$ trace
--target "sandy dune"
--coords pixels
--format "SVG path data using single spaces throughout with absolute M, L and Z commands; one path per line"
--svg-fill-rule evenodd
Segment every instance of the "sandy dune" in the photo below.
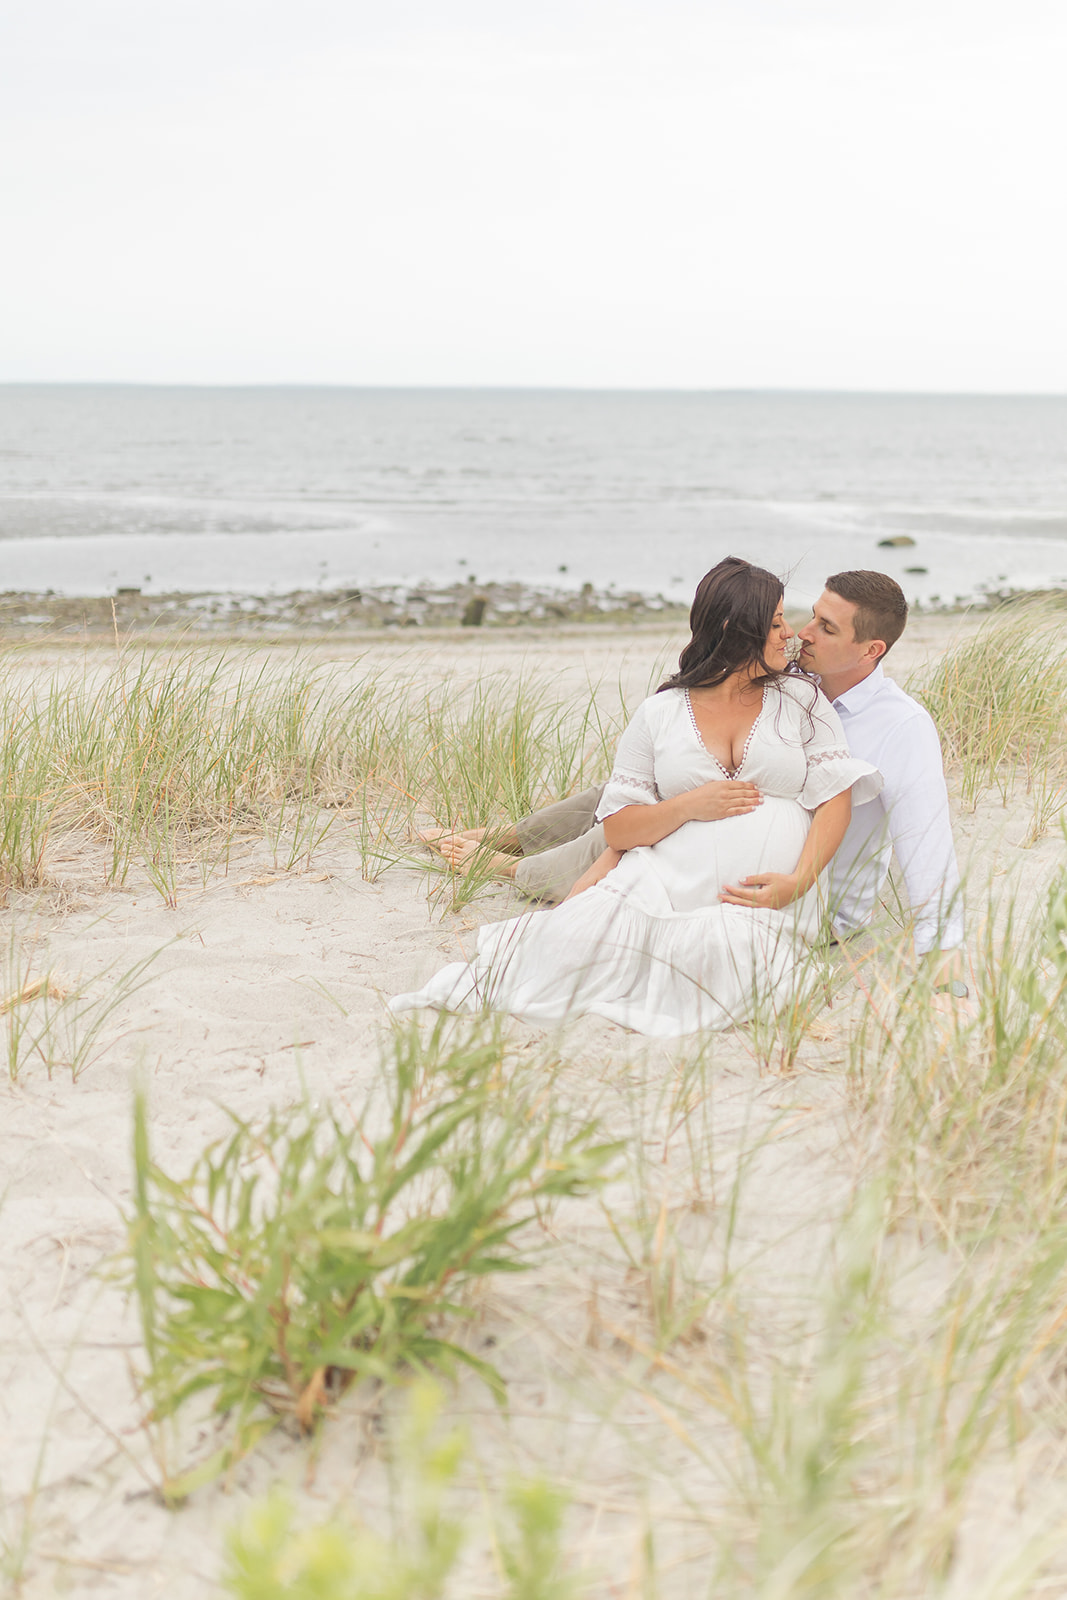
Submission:
M 501 888 L 456 915 L 441 910 L 417 853 L 365 882 L 351 822 L 342 815 L 305 871 L 279 872 L 265 841 L 250 841 L 206 883 L 194 868 L 172 909 L 135 870 L 122 890 L 102 888 L 102 857 L 90 842 L 56 841 L 46 891 L 12 896 L 3 920 L 27 972 L 88 984 L 86 1004 L 120 998 L 87 1046 L 78 1076 L 37 1056 L 3 1080 L 0 1343 L 0 1533 L 27 1596 L 67 1594 L 184 1600 L 215 1593 L 223 1536 L 248 1498 L 282 1477 L 314 1517 L 341 1503 L 380 1521 L 387 1503 L 376 1395 L 350 1392 L 315 1448 L 280 1431 L 238 1469 L 232 1485 L 204 1489 L 179 1513 L 159 1504 L 129 1367 L 141 1360 L 137 1319 L 106 1275 L 107 1259 L 122 1248 L 130 1187 L 131 1083 L 139 1073 L 148 1088 L 155 1155 L 178 1174 L 228 1125 L 223 1106 L 248 1119 L 308 1096 L 357 1106 L 378 1080 L 387 998 L 456 956 L 482 921 L 506 914 L 514 899 Z M 725 1491 L 668 1410 L 679 1395 L 669 1358 L 657 1374 L 638 1280 L 592 1201 L 562 1208 L 553 1248 L 533 1275 L 487 1290 L 468 1337 L 493 1343 L 511 1390 L 510 1420 L 472 1377 L 451 1392 L 450 1415 L 466 1418 L 490 1483 L 511 1468 L 545 1467 L 574 1495 L 570 1541 L 597 1594 L 639 1594 L 641 1536 L 651 1516 L 657 1527 L 662 1595 L 700 1593 L 711 1546 L 703 1523 Z M 828 1240 L 866 1159 L 850 1123 L 844 1021 L 828 1012 L 803 1046 L 794 1075 L 762 1071 L 747 1036 L 720 1037 L 708 1049 L 700 1116 L 714 1134 L 702 1205 L 693 1205 L 694 1166 L 674 1097 L 700 1048 L 656 1048 L 592 1019 L 564 1032 L 560 1091 L 644 1154 L 649 1205 L 689 1208 L 678 1224 L 699 1274 L 715 1277 L 723 1257 L 721 1207 L 742 1165 L 746 1199 L 734 1248 L 752 1258 L 750 1306 L 764 1305 L 770 1337 L 786 1334 L 799 1296 L 815 1294 Z M 392 639 L 368 646 L 369 658 L 418 683 L 452 667 L 469 674 L 534 666 L 565 687 L 621 676 L 634 699 L 680 642 L 647 628 L 515 638 L 470 636 L 418 646 Z M 993 873 L 1038 896 L 1065 852 L 1057 834 L 1022 852 L 1025 813 L 989 800 L 959 822 L 960 851 L 977 888 Z M 995 1473 L 982 1479 L 957 1555 L 953 1594 L 1019 1524 L 998 1498 Z M 919 618 L 890 664 L 899 678 L 967 624 Z M 15 671 L 82 671 L 81 655 L 25 650 Z M 498 1594 L 475 1537 L 461 1593 Z M 514 1023 L 515 1050 L 543 1048 L 544 1031 Z M 937 1287 L 934 1261 L 914 1275 L 916 1305 Z M 610 1204 L 633 1210 L 636 1179 L 615 1182 Z M 2 1022 L 43 1016 L 43 1000 L 15 1004 Z M 206 1421 L 187 1430 L 186 1447 L 194 1457 L 211 1431 Z M 709 1419 L 700 1438 L 713 1457 L 719 1422 Z M 1002 1523 L 980 1512 L 986 1491 Z M 140 986 L 123 998 L 121 984 L 133 972 Z

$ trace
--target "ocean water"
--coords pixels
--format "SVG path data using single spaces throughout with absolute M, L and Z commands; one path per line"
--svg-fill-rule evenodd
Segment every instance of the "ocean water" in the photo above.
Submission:
M 698 577 L 722 555 L 735 552 L 786 575 L 793 600 L 808 602 L 830 571 L 871 566 L 897 576 L 911 600 L 955 602 L 991 589 L 1067 585 L 1067 397 L 986 397 L 773 393 L 68 386 L 0 386 L 0 589 L 99 594 L 130 584 L 146 590 L 277 592 L 299 588 L 447 583 L 463 578 L 633 590 L 687 600 Z M 914 538 L 907 548 L 879 549 L 880 539 Z

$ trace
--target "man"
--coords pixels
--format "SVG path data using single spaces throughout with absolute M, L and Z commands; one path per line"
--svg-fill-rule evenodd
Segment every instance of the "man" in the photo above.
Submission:
M 814 674 L 839 715 L 851 753 L 879 768 L 885 784 L 877 799 L 854 808 L 848 829 L 829 870 L 829 899 L 834 929 L 846 935 L 869 924 L 895 853 L 912 913 L 916 954 L 936 963 L 955 997 L 966 997 L 957 957 L 964 938 L 963 908 L 939 739 L 930 714 L 883 674 L 882 659 L 903 631 L 908 613 L 900 586 L 883 574 L 855 570 L 830 577 L 814 607 L 812 621 L 799 630 L 801 669 Z
M 876 766 L 885 780 L 880 796 L 854 809 L 848 829 L 828 871 L 827 896 L 835 933 L 844 938 L 871 922 L 895 853 L 912 913 L 916 954 L 930 961 L 954 997 L 965 998 L 959 953 L 964 934 L 962 903 L 939 740 L 930 714 L 883 674 L 882 660 L 902 633 L 908 616 L 904 594 L 895 580 L 877 572 L 849 571 L 830 577 L 807 625 L 799 631 L 801 669 L 815 676 L 840 716 L 851 754 Z M 604 843 L 603 826 L 594 820 L 601 789 L 593 789 L 522 819 L 510 837 L 495 838 L 496 853 L 488 855 L 482 841 L 487 829 L 431 841 L 462 871 L 477 859 L 533 897 L 555 902 L 600 880 L 621 858 Z M 759 799 L 751 784 L 722 781 L 722 816 L 750 809 Z M 521 849 L 521 860 L 502 852 Z

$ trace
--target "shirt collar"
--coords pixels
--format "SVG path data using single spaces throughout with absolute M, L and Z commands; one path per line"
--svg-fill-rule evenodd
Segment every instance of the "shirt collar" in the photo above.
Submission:
M 862 711 L 882 688 L 884 681 L 884 674 L 880 661 L 868 676 L 836 698 L 832 703 L 837 712 L 852 715 Z

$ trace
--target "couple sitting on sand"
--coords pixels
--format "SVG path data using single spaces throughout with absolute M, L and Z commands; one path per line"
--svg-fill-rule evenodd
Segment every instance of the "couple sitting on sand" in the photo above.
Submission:
M 908 608 L 898 584 L 883 574 L 859 571 L 832 576 L 801 633 L 798 664 L 790 663 L 781 580 L 739 558 L 729 557 L 710 570 L 697 589 L 690 617 L 692 633 L 675 673 L 640 708 L 622 736 L 609 783 L 523 819 L 511 840 L 495 840 L 494 868 L 532 896 L 564 904 L 482 928 L 474 960 L 447 966 L 418 992 L 395 997 L 391 1009 L 503 1010 L 544 1022 L 582 1014 L 597 1014 L 650 1036 L 670 1037 L 742 1023 L 764 1004 L 788 1004 L 802 979 L 802 949 L 818 937 L 828 917 L 840 938 L 869 924 L 895 851 L 912 910 L 916 952 L 936 965 L 940 987 L 961 998 L 962 907 L 939 742 L 930 716 L 882 673 L 881 659 L 903 632 Z M 489 848 L 480 830 L 426 838 L 461 870 Z M 498 853 L 507 843 L 523 857 Z

